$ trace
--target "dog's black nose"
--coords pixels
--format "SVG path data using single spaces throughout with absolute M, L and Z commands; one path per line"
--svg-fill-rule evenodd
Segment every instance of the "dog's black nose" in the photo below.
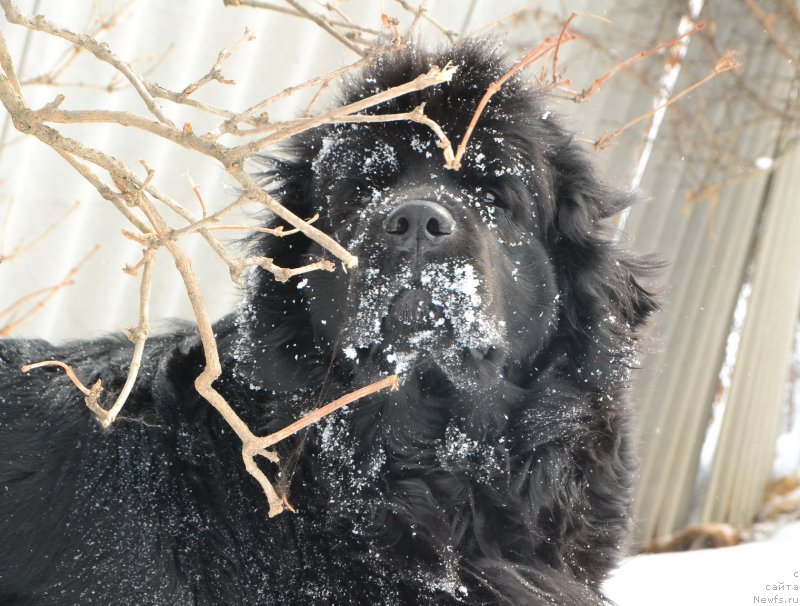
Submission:
M 456 223 L 450 212 L 442 205 L 428 201 L 416 200 L 403 203 L 392 211 L 385 220 L 383 226 L 393 245 L 402 250 L 416 250 L 418 243 L 419 249 L 432 248 L 447 241 L 456 230 Z

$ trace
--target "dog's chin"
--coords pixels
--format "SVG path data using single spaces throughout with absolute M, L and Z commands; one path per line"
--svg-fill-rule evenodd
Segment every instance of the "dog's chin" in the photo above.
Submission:
M 447 310 L 425 289 L 410 287 L 402 290 L 392 298 L 385 315 L 380 322 L 380 336 L 377 340 L 373 334 L 367 346 L 365 336 L 357 334 L 346 335 L 344 342 L 359 343 L 344 350 L 346 357 L 359 366 L 378 367 L 383 371 L 399 375 L 404 379 L 416 375 L 434 373 L 456 384 L 475 371 L 480 366 L 502 367 L 502 348 L 476 334 L 466 343 L 459 339 L 454 328 L 452 318 L 453 311 Z
M 442 306 L 433 304 L 431 293 L 425 290 L 414 288 L 407 288 L 398 293 L 392 301 L 382 324 L 383 333 L 390 342 L 425 331 L 432 331 L 444 326 L 445 322 Z

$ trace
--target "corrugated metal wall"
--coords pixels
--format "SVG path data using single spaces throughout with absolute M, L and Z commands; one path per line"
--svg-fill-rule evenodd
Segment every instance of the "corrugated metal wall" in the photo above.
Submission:
M 669 263 L 660 281 L 665 308 L 650 330 L 634 400 L 641 413 L 642 480 L 636 497 L 643 542 L 689 524 L 693 507 L 698 519 L 746 521 L 759 505 L 760 492 L 770 472 L 800 295 L 797 154 L 783 160 L 775 174 L 761 172 L 720 190 L 719 196 L 686 205 L 686 193 L 723 173 L 707 138 L 747 123 L 749 106 L 733 99 L 713 83 L 669 110 L 641 184 L 648 200 L 632 211 L 622 238 L 636 250 L 655 253 Z M 62 291 L 14 334 L 59 339 L 93 336 L 135 323 L 139 284 L 120 270 L 139 258 L 139 247 L 119 234 L 125 223 L 63 160 L 36 140 L 22 139 L 2 112 L 0 162 L 0 255 L 30 240 L 77 200 L 82 204 L 49 239 L 20 258 L 0 264 L 0 310 L 31 291 L 59 282 L 96 243 L 102 247 L 77 274 L 75 285 Z M 133 62 L 153 80 L 178 91 L 208 70 L 220 49 L 235 44 L 247 26 L 258 37 L 226 62 L 224 72 L 237 86 L 208 85 L 196 96 L 227 108 L 240 109 L 296 83 L 356 60 L 358 56 L 309 20 L 248 7 L 225 7 L 222 0 L 174 3 L 141 0 L 129 5 L 121 24 L 103 35 L 118 55 Z M 570 11 L 601 13 L 611 24 L 583 16 L 573 26 L 584 38 L 564 49 L 561 65 L 578 90 L 631 54 L 673 37 L 689 2 L 570 1 L 551 18 L 547 2 L 429 1 L 430 13 L 447 28 L 463 34 L 519 10 L 505 35 L 512 52 L 535 45 L 546 35 L 554 35 Z M 64 126 L 62 130 L 135 166 L 143 159 L 156 171 L 156 184 L 190 208 L 197 208 L 189 177 L 198 184 L 211 211 L 235 198 L 224 171 L 206 158 L 124 127 Z M 592 140 L 651 109 L 665 58 L 655 57 L 614 79 L 585 105 L 563 104 L 557 108 L 582 138 Z M 738 76 L 768 88 L 773 99 L 791 103 L 795 72 L 774 52 L 743 4 L 718 1 L 708 3 L 703 17 L 713 19 L 715 45 L 738 48 L 745 66 Z M 126 88 L 110 93 L 84 84 L 107 85 L 113 73 L 88 56 L 80 56 L 61 81 L 85 86 L 25 86 L 25 96 L 32 108 L 46 104 L 60 91 L 66 95 L 63 108 L 98 108 L 142 111 L 139 100 Z M 734 310 L 749 266 L 752 293 L 730 389 L 725 392 L 721 442 L 698 481 L 698 472 Z M 0 16 L 0 24 L 22 81 L 48 71 L 68 47 L 64 42 L 10 25 Z M 224 265 L 198 240 L 187 244 L 213 317 L 230 311 L 239 295 Z M 772 157 L 787 144 L 787 123 L 775 120 L 718 139 L 748 157 Z M 599 159 L 613 182 L 630 185 L 642 148 L 646 122 L 622 135 Z M 155 318 L 191 317 L 190 308 L 170 262 L 157 264 L 152 307 Z M 59 24 L 83 30 L 99 3 L 20 0 L 17 5 L 27 14 L 43 13 Z M 354 22 L 377 28 L 381 10 L 400 19 L 402 31 L 414 17 L 392 1 L 349 0 L 338 4 Z M 676 91 L 710 71 L 709 39 L 692 39 Z M 273 118 L 298 115 L 314 92 L 312 88 L 270 110 Z M 214 122 L 186 108 L 169 106 L 169 117 L 176 123 L 191 121 L 197 133 Z M 436 41 L 442 36 L 423 22 L 424 37 Z M 322 13 L 321 5 L 308 1 L 309 9 Z M 766 82 L 755 79 L 765 72 L 774 76 Z M 122 4 L 105 2 L 106 13 Z

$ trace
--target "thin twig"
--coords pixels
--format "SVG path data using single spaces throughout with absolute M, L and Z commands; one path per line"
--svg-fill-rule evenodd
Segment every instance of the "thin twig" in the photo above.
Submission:
M 571 23 L 579 14 L 573 11 L 564 23 L 564 24 L 558 38 L 558 41 L 555 47 L 552 64 L 552 81 L 554 85 L 557 85 L 559 80 L 557 67 L 560 47 L 562 42 Z
M 464 134 L 452 161 L 446 167 L 455 170 L 460 170 L 463 156 L 470 138 L 481 115 L 492 96 L 497 93 L 507 80 L 519 71 L 525 68 L 551 51 L 555 46 L 575 39 L 574 35 L 566 34 L 557 38 L 549 37 L 536 47 L 531 50 L 505 74 L 496 81 L 490 84 L 480 101 Z
M 84 395 L 89 396 L 93 395 L 93 390 L 84 385 L 77 376 L 71 366 L 61 361 L 55 360 L 46 360 L 38 362 L 24 365 L 19 368 L 24 373 L 25 373 L 38 368 L 49 366 L 56 366 L 62 368 L 70 380 Z
M 194 82 L 186 86 L 180 94 L 185 97 L 189 96 L 206 84 L 212 81 L 217 81 L 223 84 L 234 85 L 235 81 L 226 79 L 223 77 L 221 69 L 224 62 L 228 59 L 245 43 L 255 39 L 255 35 L 251 32 L 249 28 L 245 28 L 242 38 L 229 49 L 224 49 L 219 53 L 216 61 L 209 72 Z
M 700 80 L 689 86 L 660 105 L 652 109 L 648 112 L 635 118 L 616 130 L 609 134 L 604 133 L 594 142 L 594 146 L 598 149 L 602 149 L 607 146 L 609 142 L 629 128 L 648 118 L 657 112 L 680 100 L 681 98 L 706 83 L 720 74 L 735 68 L 740 65 L 735 59 L 733 51 L 726 51 L 722 58 L 718 61 L 712 72 Z
M 292 213 L 261 188 L 256 180 L 239 165 L 235 164 L 229 167 L 229 172 L 260 202 L 270 211 L 314 240 L 341 260 L 346 268 L 355 268 L 358 264 L 358 258 L 341 246 L 331 237 L 310 225 Z
M 18 245 L 7 254 L 0 253 L 0 264 L 20 257 L 30 251 L 43 242 L 55 232 L 61 224 L 63 224 L 70 215 L 80 207 L 80 201 L 77 201 L 59 217 L 49 225 L 37 236 L 27 243 Z
M 76 33 L 64 28 L 59 28 L 40 15 L 30 19 L 23 15 L 11 0 L 0 0 L 0 5 L 3 9 L 8 21 L 32 30 L 44 32 L 66 40 L 74 45 L 83 47 L 101 61 L 109 64 L 125 76 L 137 92 L 151 113 L 161 122 L 168 125 L 173 124 L 164 114 L 159 105 L 149 92 L 142 80 L 129 64 L 118 58 L 107 45 L 101 44 L 95 39 L 88 35 Z
M 188 173 L 186 175 L 191 187 L 200 205 L 203 219 L 207 218 L 208 214 L 206 205 L 204 200 L 200 191 L 200 187 L 192 178 Z
M 320 270 L 331 272 L 335 271 L 335 266 L 331 261 L 323 260 L 303 266 L 292 268 L 281 267 L 274 264 L 272 259 L 267 257 L 249 257 L 243 261 L 243 266 L 251 266 L 256 265 L 272 273 L 276 281 L 281 282 L 286 282 L 292 277 L 302 274 Z
M 235 162 L 247 156 L 257 153 L 265 147 L 304 131 L 327 123 L 336 118 L 357 113 L 389 100 L 442 83 L 450 81 L 458 67 L 449 64 L 442 68 L 434 66 L 427 72 L 404 84 L 389 88 L 376 94 L 330 111 L 320 115 L 296 121 L 270 135 L 244 144 L 232 149 L 228 156 L 229 161 Z
M 218 230 L 241 230 L 254 231 L 260 233 L 266 233 L 278 237 L 284 237 L 300 233 L 300 230 L 296 229 L 285 230 L 282 225 L 274 228 L 249 225 L 211 225 L 206 228 L 213 231 Z M 311 224 L 319 218 L 319 214 L 317 212 L 313 217 L 307 220 L 306 223 Z
M 763 30 L 773 42 L 780 53 L 792 63 L 797 62 L 797 57 L 788 47 L 786 43 L 776 31 L 774 25 L 774 16 L 766 14 L 763 9 L 759 6 L 755 0 L 744 0 L 745 4 L 757 19 L 761 25 Z
M 399 378 L 395 375 L 391 375 L 383 379 L 341 397 L 326 405 L 312 411 L 286 427 L 262 438 L 258 438 L 258 442 L 254 447 L 259 448 L 268 448 L 307 427 L 318 422 L 323 418 L 357 400 L 382 390 L 389 388 L 393 391 L 397 391 L 399 387 Z
M 426 125 L 435 133 L 439 140 L 438 145 L 443 151 L 446 167 L 451 166 L 454 161 L 454 155 L 452 145 L 450 141 L 439 124 L 434 121 L 424 114 L 425 103 L 424 102 L 409 112 L 390 114 L 364 115 L 350 115 L 331 118 L 329 122 L 336 123 L 381 123 L 397 121 L 411 121 Z
M 419 15 L 415 18 L 419 19 L 420 16 L 426 20 L 443 34 L 445 35 L 450 43 L 455 43 L 457 39 L 457 34 L 454 32 L 448 29 L 437 20 L 431 16 L 424 1 L 417 7 L 413 7 L 410 3 L 405 0 L 394 0 L 403 8 L 413 14 Z
M 8 78 L 15 91 L 19 94 L 21 94 L 21 87 L 13 66 L 13 62 L 10 56 L 5 38 L 1 30 L 0 32 L 0 67 Z
M 49 71 L 36 77 L 30 78 L 22 82 L 22 86 L 35 85 L 55 85 L 58 79 L 75 61 L 85 50 L 84 47 L 72 45 L 55 62 Z M 117 26 L 129 8 L 137 0 L 130 0 L 114 8 L 108 17 L 99 21 L 93 26 L 87 28 L 86 34 L 97 39 L 103 34 Z M 65 86 L 65 83 L 57 83 L 61 86 Z M 116 76 L 120 72 L 115 72 Z
M 129 396 L 134 386 L 140 368 L 146 340 L 150 332 L 149 313 L 149 306 L 151 294 L 153 270 L 155 259 L 155 250 L 145 250 L 144 255 L 144 267 L 140 287 L 139 322 L 138 326 L 128 331 L 128 337 L 134 344 L 134 350 L 125 382 L 112 407 L 99 416 L 99 421 L 102 427 L 107 428 L 114 422 Z
M 0 337 L 10 336 L 17 328 L 36 314 L 43 310 L 57 292 L 75 284 L 74 279 L 77 274 L 85 263 L 99 250 L 100 246 L 96 245 L 93 249 L 88 252 L 78 263 L 69 270 L 67 274 L 61 281 L 56 284 L 36 292 L 38 293 L 43 292 L 44 296 L 20 316 L 11 319 L 4 325 L 0 327 Z M 3 311 L 0 316 L 13 312 L 21 306 L 23 301 L 29 300 L 33 297 L 29 295 L 17 301 Z
M 305 8 L 295 0 L 284 0 L 292 7 L 308 19 L 312 21 L 348 48 L 357 54 L 362 56 L 366 53 L 355 45 L 332 26 L 328 20 L 321 16 L 313 13 Z
M 224 0 L 225 6 L 245 6 L 272 11 L 278 13 L 300 18 L 307 19 L 306 15 L 298 11 L 275 4 L 258 0 Z M 328 23 L 335 27 L 349 29 L 373 35 L 380 33 L 376 29 L 364 26 L 347 21 L 342 21 L 327 19 Z
M 633 64 L 663 49 L 673 46 L 681 40 L 698 32 L 704 30 L 705 23 L 698 23 L 688 31 L 670 40 L 648 50 L 639 53 L 620 63 L 608 72 L 594 81 L 591 85 L 576 96 L 573 100 L 579 102 L 585 101 L 595 93 L 603 83 L 616 74 Z
M 304 118 L 311 116 L 312 109 L 322 93 L 327 89 L 329 85 L 329 80 L 324 80 L 318 88 L 306 107 L 303 113 Z
M 30 301 L 48 293 L 57 287 L 62 287 L 73 286 L 74 280 L 64 281 L 63 280 L 56 285 L 53 285 L 38 289 L 26 294 L 10 304 L 10 305 L 0 311 L 0 318 L 14 313 L 20 308 Z M 0 336 L 9 336 L 4 333 L 5 326 L 0 327 Z
M 290 96 L 299 91 L 322 83 L 331 81 L 349 72 L 364 66 L 370 61 L 372 57 L 365 57 L 354 63 L 319 76 L 310 79 L 304 82 L 287 88 L 276 94 L 261 101 L 242 112 L 233 114 L 223 125 L 219 130 L 221 132 L 231 132 L 239 122 L 252 120 L 255 115 L 274 103 Z M 264 118 L 256 116 L 258 124 L 263 126 L 268 117 Z

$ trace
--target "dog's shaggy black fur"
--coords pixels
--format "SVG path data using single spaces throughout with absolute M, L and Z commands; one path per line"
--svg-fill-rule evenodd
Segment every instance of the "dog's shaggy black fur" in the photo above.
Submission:
M 238 439 L 192 385 L 204 362 L 197 335 L 189 328 L 149 340 L 139 381 L 119 422 L 108 432 L 98 429 L 74 387 L 56 367 L 20 373 L 20 364 L 48 359 L 67 361 L 87 385 L 100 378 L 109 394 L 119 389 L 126 374 L 131 345 L 113 338 L 58 346 L 35 340 L 0 341 L 0 604 L 256 605 L 603 604 L 599 585 L 618 559 L 627 534 L 633 466 L 625 391 L 636 329 L 656 305 L 637 280 L 646 265 L 621 252 L 604 234 L 602 222 L 631 201 L 598 181 L 581 146 L 550 117 L 539 92 L 515 77 L 494 97 L 480 119 L 460 172 L 446 170 L 435 138 L 427 127 L 407 122 L 331 125 L 306 134 L 278 158 L 266 159 L 265 182 L 300 217 L 320 213 L 318 224 L 361 258 L 357 270 L 315 273 L 280 284 L 262 270 L 252 273 L 245 300 L 236 314 L 216 326 L 225 372 L 217 387 L 258 434 L 277 430 L 319 404 L 397 371 L 403 381 L 399 391 L 372 396 L 278 446 L 283 462 L 278 483 L 298 512 L 267 518 L 264 494 L 243 468 Z M 421 104 L 455 141 L 463 134 L 481 95 L 509 67 L 483 40 L 435 54 L 412 49 L 387 55 L 346 85 L 345 103 L 408 81 L 435 65 L 457 64 L 454 81 L 378 105 L 370 113 L 406 112 Z M 255 251 L 291 268 L 327 254 L 301 235 L 256 240 Z

